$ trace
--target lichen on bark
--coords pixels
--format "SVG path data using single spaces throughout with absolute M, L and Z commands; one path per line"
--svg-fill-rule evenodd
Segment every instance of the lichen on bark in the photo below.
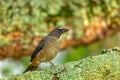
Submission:
M 8 77 L 3 78 L 0 80 L 119 80 L 120 78 L 120 48 L 116 47 L 111 49 L 105 50 L 103 50 L 100 55 L 94 56 L 90 56 L 88 57 L 77 61 L 69 62 L 65 64 L 59 65 L 54 66 L 56 67 L 47 67 L 43 68 L 40 70 L 36 71 L 28 72 L 24 74 L 21 74 Z

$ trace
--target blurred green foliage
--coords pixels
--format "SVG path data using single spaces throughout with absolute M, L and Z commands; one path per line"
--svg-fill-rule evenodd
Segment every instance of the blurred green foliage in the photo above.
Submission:
M 30 57 L 23 57 L 21 58 L 20 59 L 20 60 L 25 68 L 28 66 L 30 59 Z
M 8 26 L 0 25 L 0 33 L 4 33 L 4 30 L 7 34 L 8 33 L 16 29 L 17 29 L 24 32 L 24 31 L 30 32 L 34 32 L 30 34 L 34 34 L 33 37 L 35 34 L 35 32 L 39 32 L 42 36 L 44 31 L 45 32 L 49 26 L 53 26 L 58 25 L 64 26 L 67 24 L 76 25 L 74 26 L 79 27 L 83 24 L 85 17 L 88 21 L 95 15 L 99 15 L 104 17 L 108 17 L 110 14 L 111 12 L 113 15 L 117 14 L 117 10 L 119 6 L 119 4 L 118 0 L 85 0 L 87 1 L 81 0 L 71 0 L 67 1 L 63 0 L 52 0 L 54 1 L 46 0 L 0 0 L 0 24 L 6 24 L 10 26 Z M 115 11 L 112 10 L 116 9 L 115 10 Z M 5 31 L 4 29 L 5 27 Z
M 107 49 L 118 46 L 120 47 L 120 36 L 119 38 L 120 34 L 117 35 L 115 35 L 106 39 L 99 42 L 93 43 L 87 46 L 80 46 L 73 48 L 71 48 L 67 49 L 65 57 L 63 61 L 66 62 L 68 62 L 78 60 L 86 57 L 87 56 L 94 56 L 100 54 L 101 51 L 105 51 L 102 53 L 104 54 L 104 52 L 106 52 L 106 48 Z
M 8 44 L 9 41 L 10 43 L 9 39 L 3 36 L 0 36 L 0 47 L 4 45 Z
M 68 24 L 74 26 L 75 32 L 75 37 L 77 38 L 81 36 L 81 31 L 80 27 L 86 24 L 88 24 L 94 15 L 98 15 L 105 18 L 109 18 L 115 16 L 120 13 L 119 12 L 118 9 L 119 9 L 120 1 L 118 0 L 85 0 L 87 1 L 81 0 L 67 0 L 69 1 L 61 0 L 22 0 L 0 0 L 0 34 L 6 34 L 11 32 L 15 30 L 22 31 L 20 32 L 25 32 L 25 36 L 32 37 L 36 36 L 37 35 L 45 36 L 48 32 L 47 28 L 51 26 L 55 26 L 57 25 L 64 26 Z M 4 45 L 3 43 L 9 43 L 5 41 L 6 42 L 0 42 L 0 44 Z M 23 42 L 23 43 L 24 44 L 26 42 Z M 23 41 L 25 40 L 21 40 Z
M 5 75 L 4 76 L 10 75 L 12 73 L 11 69 L 6 66 L 6 67 L 3 68 L 1 72 L 3 72 L 1 73 Z
M 79 46 L 81 47 L 78 47 L 74 49 L 75 48 L 70 48 L 67 52 L 65 60 L 65 62 L 73 61 L 74 60 L 78 60 L 85 57 L 85 56 L 90 55 L 86 53 L 88 53 L 88 49 L 85 49 L 88 47 L 83 46 Z

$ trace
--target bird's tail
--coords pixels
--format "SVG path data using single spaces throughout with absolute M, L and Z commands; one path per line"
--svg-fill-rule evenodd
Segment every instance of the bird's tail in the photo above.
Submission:
M 23 73 L 27 72 L 28 71 L 32 71 L 36 70 L 39 64 L 34 64 L 32 61 L 27 68 Z

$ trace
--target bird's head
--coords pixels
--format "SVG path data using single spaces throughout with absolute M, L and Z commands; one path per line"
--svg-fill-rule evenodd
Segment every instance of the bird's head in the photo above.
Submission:
M 62 34 L 68 31 L 69 31 L 69 29 L 61 27 L 56 27 L 56 28 L 52 30 L 49 34 L 50 36 L 57 37 L 59 38 Z

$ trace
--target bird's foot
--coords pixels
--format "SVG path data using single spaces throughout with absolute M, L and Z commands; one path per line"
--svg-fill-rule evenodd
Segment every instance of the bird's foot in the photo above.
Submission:
M 48 62 L 52 65 L 50 66 L 55 68 L 55 65 L 51 62 Z

